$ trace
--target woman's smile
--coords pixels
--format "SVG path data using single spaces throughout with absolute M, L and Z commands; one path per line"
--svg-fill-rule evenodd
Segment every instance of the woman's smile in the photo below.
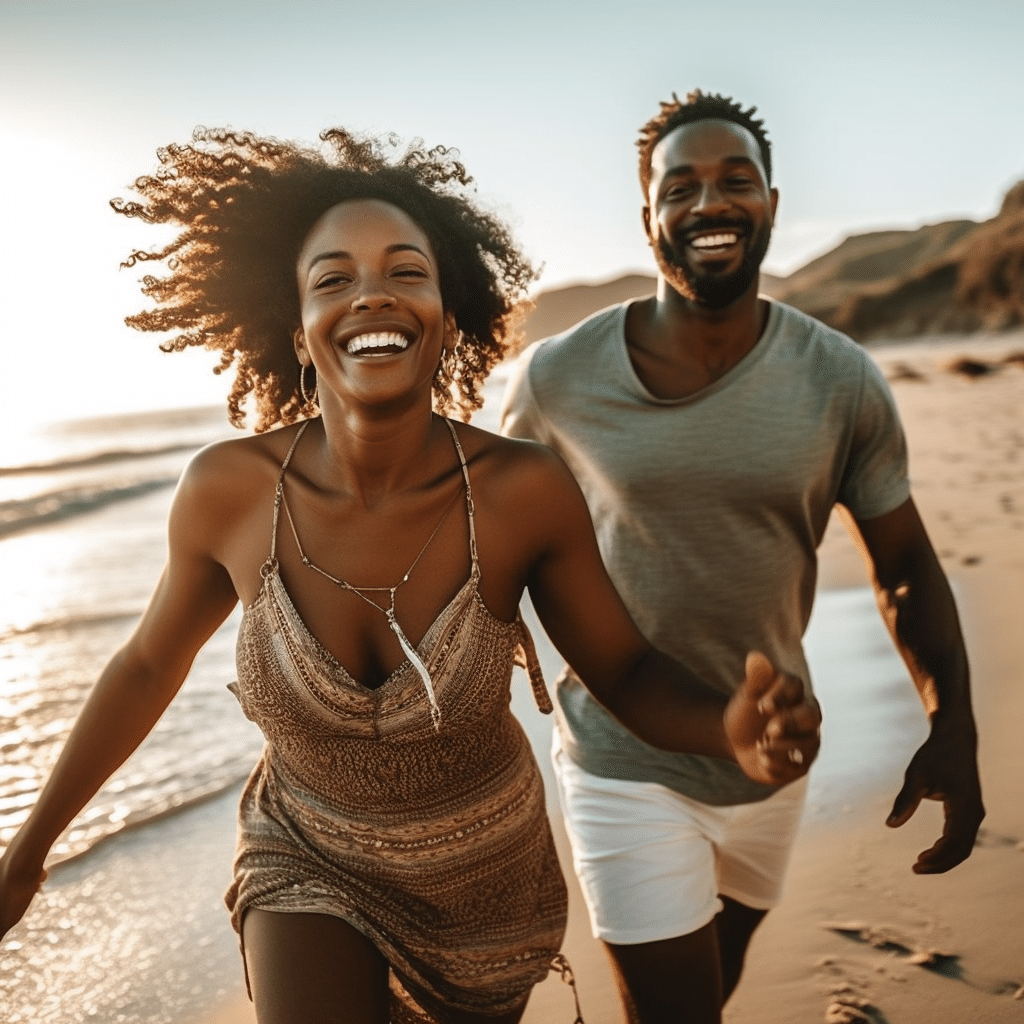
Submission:
M 345 349 L 349 355 L 358 355 L 374 358 L 396 354 L 405 350 L 409 344 L 409 340 L 401 334 L 396 332 L 378 332 L 357 335 L 346 342 Z

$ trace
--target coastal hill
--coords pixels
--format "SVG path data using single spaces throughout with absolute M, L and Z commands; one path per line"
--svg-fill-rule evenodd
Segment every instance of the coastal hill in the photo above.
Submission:
M 987 221 L 953 220 L 906 231 L 884 231 L 852 236 L 828 253 L 783 279 L 772 294 L 862 341 L 878 338 L 918 337 L 927 334 L 968 334 L 980 330 L 1005 330 L 1024 323 L 1024 180 L 1007 192 L 998 215 Z
M 1005 330 L 1024 323 L 1024 184 L 1023 180 L 1008 190 L 998 214 L 989 221 L 953 220 L 910 230 L 887 230 L 854 235 L 785 278 L 761 274 L 761 291 L 815 316 L 860 341 L 882 338 L 906 338 L 938 333 L 967 334 L 980 330 Z M 599 308 L 654 292 L 655 277 L 633 273 L 602 284 L 581 284 L 539 293 L 525 324 L 527 342 L 561 332 Z

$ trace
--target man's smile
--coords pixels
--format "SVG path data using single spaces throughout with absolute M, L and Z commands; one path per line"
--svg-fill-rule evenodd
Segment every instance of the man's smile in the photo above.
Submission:
M 744 241 L 749 233 L 749 225 L 739 223 L 736 219 L 722 220 L 716 222 L 702 218 L 693 225 L 677 234 L 675 243 L 677 250 L 681 252 L 688 249 L 698 257 L 721 257 L 731 255 Z
M 739 242 L 739 236 L 736 232 L 731 231 L 711 234 L 705 234 L 692 237 L 689 242 L 690 246 L 705 251 L 724 251 Z

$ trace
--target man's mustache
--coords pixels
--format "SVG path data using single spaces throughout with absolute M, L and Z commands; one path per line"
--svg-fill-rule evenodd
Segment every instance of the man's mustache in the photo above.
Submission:
M 688 224 L 685 229 L 681 229 L 673 234 L 672 238 L 674 245 L 686 241 L 696 234 L 734 230 L 749 233 L 752 226 L 749 220 L 737 218 L 702 218 Z

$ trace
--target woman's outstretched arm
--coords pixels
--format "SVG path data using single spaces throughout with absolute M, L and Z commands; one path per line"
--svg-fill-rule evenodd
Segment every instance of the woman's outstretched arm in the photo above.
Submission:
M 194 472 L 186 475 L 175 498 L 170 519 L 168 562 L 148 607 L 130 640 L 111 658 L 86 701 L 33 810 L 0 860 L 0 938 L 20 919 L 45 876 L 43 865 L 52 844 L 106 781 L 148 735 L 184 681 L 197 652 L 229 614 L 237 599 L 227 571 L 211 557 L 204 524 L 211 522 L 208 490 Z
M 525 486 L 533 492 L 522 507 L 530 507 L 531 527 L 537 531 L 537 555 L 527 581 L 530 596 L 549 637 L 596 699 L 631 731 L 645 741 L 663 749 L 709 755 L 736 761 L 751 779 L 778 785 L 804 775 L 817 752 L 820 710 L 798 677 L 777 671 L 764 656 L 752 651 L 747 659 L 745 679 L 730 699 L 697 677 L 686 666 L 653 647 L 639 632 L 603 566 L 586 503 L 574 479 L 557 455 L 534 453 L 532 471 L 525 475 Z

